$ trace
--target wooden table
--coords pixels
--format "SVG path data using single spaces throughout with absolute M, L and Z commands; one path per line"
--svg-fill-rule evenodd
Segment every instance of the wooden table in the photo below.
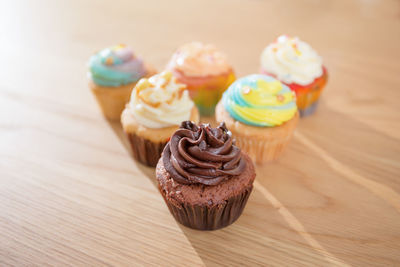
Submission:
M 324 266 L 328 265 L 379 266 L 400 265 L 400 51 L 400 2 L 392 0 L 382 1 L 240 1 L 236 0 L 204 1 L 86 1 L 3 1 L 0 7 L 1 50 L 0 97 L 0 265 L 72 266 L 135 265 L 228 265 Z M 147 61 L 162 69 L 174 49 L 182 43 L 194 40 L 214 43 L 228 55 L 239 76 L 257 72 L 262 48 L 281 33 L 300 36 L 320 52 L 330 73 L 330 79 L 316 115 L 301 120 L 289 149 L 277 162 L 258 168 L 255 188 L 241 218 L 229 228 L 211 232 L 194 231 L 177 224 L 169 212 L 156 188 L 154 170 L 138 164 L 131 158 L 119 125 L 108 123 L 103 117 L 86 84 L 87 59 L 93 52 L 107 46 L 122 42 L 129 44 Z

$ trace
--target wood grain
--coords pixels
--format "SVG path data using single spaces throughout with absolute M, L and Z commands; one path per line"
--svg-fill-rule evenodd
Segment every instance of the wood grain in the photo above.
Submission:
M 200 1 L 49 1 L 4 1 L 0 3 L 0 42 L 2 50 L 0 78 L 0 266 L 120 266 L 135 265 L 212 266 L 216 265 L 235 266 L 250 265 L 281 266 L 400 266 L 400 111 L 398 103 L 400 96 L 400 3 L 394 0 L 378 1 L 328 1 L 292 0 L 278 1 L 240 0 Z M 145 60 L 162 70 L 174 48 L 185 42 L 196 40 L 214 43 L 227 53 L 239 76 L 258 71 L 259 55 L 264 46 L 282 33 L 299 36 L 314 46 L 323 57 L 331 77 L 321 99 L 318 113 L 301 121 L 293 140 L 283 157 L 276 162 L 258 167 L 255 189 L 242 216 L 234 225 L 212 232 L 200 232 L 183 227 L 174 221 L 155 186 L 154 170 L 138 164 L 130 157 L 126 141 L 118 124 L 105 121 L 86 84 L 86 61 L 93 52 L 109 45 L 122 42 L 132 45 Z

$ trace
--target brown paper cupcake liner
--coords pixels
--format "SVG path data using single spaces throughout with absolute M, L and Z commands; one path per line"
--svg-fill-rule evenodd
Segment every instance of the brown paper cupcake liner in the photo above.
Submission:
M 264 163 L 272 161 L 278 158 L 282 154 L 289 142 L 297 125 L 298 115 L 292 119 L 296 121 L 289 122 L 291 124 L 277 127 L 287 127 L 279 131 L 270 131 L 272 132 L 265 131 L 265 134 L 257 138 L 244 136 L 239 133 L 232 132 L 236 140 L 236 145 L 244 151 L 257 163 Z
M 178 222 L 187 227 L 199 230 L 216 230 L 228 226 L 237 220 L 242 213 L 252 190 L 252 186 L 239 195 L 230 198 L 222 204 L 212 206 L 202 205 L 193 205 L 186 203 L 182 203 L 172 202 L 167 199 L 163 191 L 159 186 L 159 189 L 171 213 Z
M 126 134 L 131 145 L 133 155 L 135 159 L 144 164 L 153 167 L 155 167 L 167 142 L 154 142 L 137 135 L 133 133 L 126 133 Z

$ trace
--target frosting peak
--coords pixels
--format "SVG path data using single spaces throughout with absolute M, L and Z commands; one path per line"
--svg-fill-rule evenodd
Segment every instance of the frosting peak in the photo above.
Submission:
M 186 85 L 182 84 L 176 82 L 176 79 L 171 72 L 163 72 L 163 73 L 155 75 L 149 78 L 142 78 L 137 84 L 132 92 L 130 101 L 127 105 L 127 109 L 134 115 L 136 120 L 142 125 L 149 128 L 161 128 L 178 125 L 183 121 L 190 119 L 192 109 L 194 104 L 190 98 L 186 89 Z
M 146 74 L 145 68 L 141 59 L 135 57 L 131 49 L 125 45 L 121 44 L 103 50 L 92 56 L 89 61 L 89 75 L 93 82 L 101 86 L 116 87 L 134 82 L 138 80 Z
M 254 74 L 239 79 L 232 84 L 224 93 L 222 101 L 225 108 L 233 118 L 246 124 L 257 126 L 278 126 L 294 117 L 297 111 L 296 100 L 295 94 L 285 85 L 271 76 Z
M 202 76 L 217 75 L 228 72 L 232 68 L 227 62 L 226 57 L 223 53 L 216 49 L 216 47 L 210 44 L 205 44 L 198 42 L 192 42 L 179 47 L 172 57 L 170 61 L 167 66 L 168 69 L 180 71 L 185 75 L 195 77 Z
M 181 128 L 173 134 L 170 141 L 164 149 L 163 156 L 163 163 L 165 168 L 174 180 L 182 184 L 193 184 L 216 185 L 233 176 L 240 175 L 244 170 L 246 166 L 246 162 L 241 153 L 240 149 L 234 145 L 234 141 L 231 136 L 224 123 L 220 124 L 217 128 L 211 128 L 209 124 L 201 124 L 198 126 L 188 120 L 181 123 Z
M 303 86 L 312 83 L 317 78 L 321 76 L 323 72 L 322 59 L 310 45 L 302 41 L 297 37 L 292 38 L 284 35 L 278 37 L 276 41 L 265 48 L 261 56 L 261 66 L 263 71 L 275 76 L 280 80 L 288 84 L 295 83 Z

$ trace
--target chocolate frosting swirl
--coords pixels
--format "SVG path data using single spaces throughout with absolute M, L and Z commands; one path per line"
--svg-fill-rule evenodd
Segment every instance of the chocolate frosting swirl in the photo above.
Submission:
M 216 128 L 211 128 L 209 124 L 201 124 L 198 126 L 190 121 L 183 121 L 180 127 L 172 136 L 169 142 L 164 149 L 163 154 L 163 163 L 165 168 L 176 182 L 183 184 L 193 184 L 216 185 L 227 179 L 241 174 L 245 170 L 246 163 L 239 148 L 235 146 L 231 134 L 223 122 Z

